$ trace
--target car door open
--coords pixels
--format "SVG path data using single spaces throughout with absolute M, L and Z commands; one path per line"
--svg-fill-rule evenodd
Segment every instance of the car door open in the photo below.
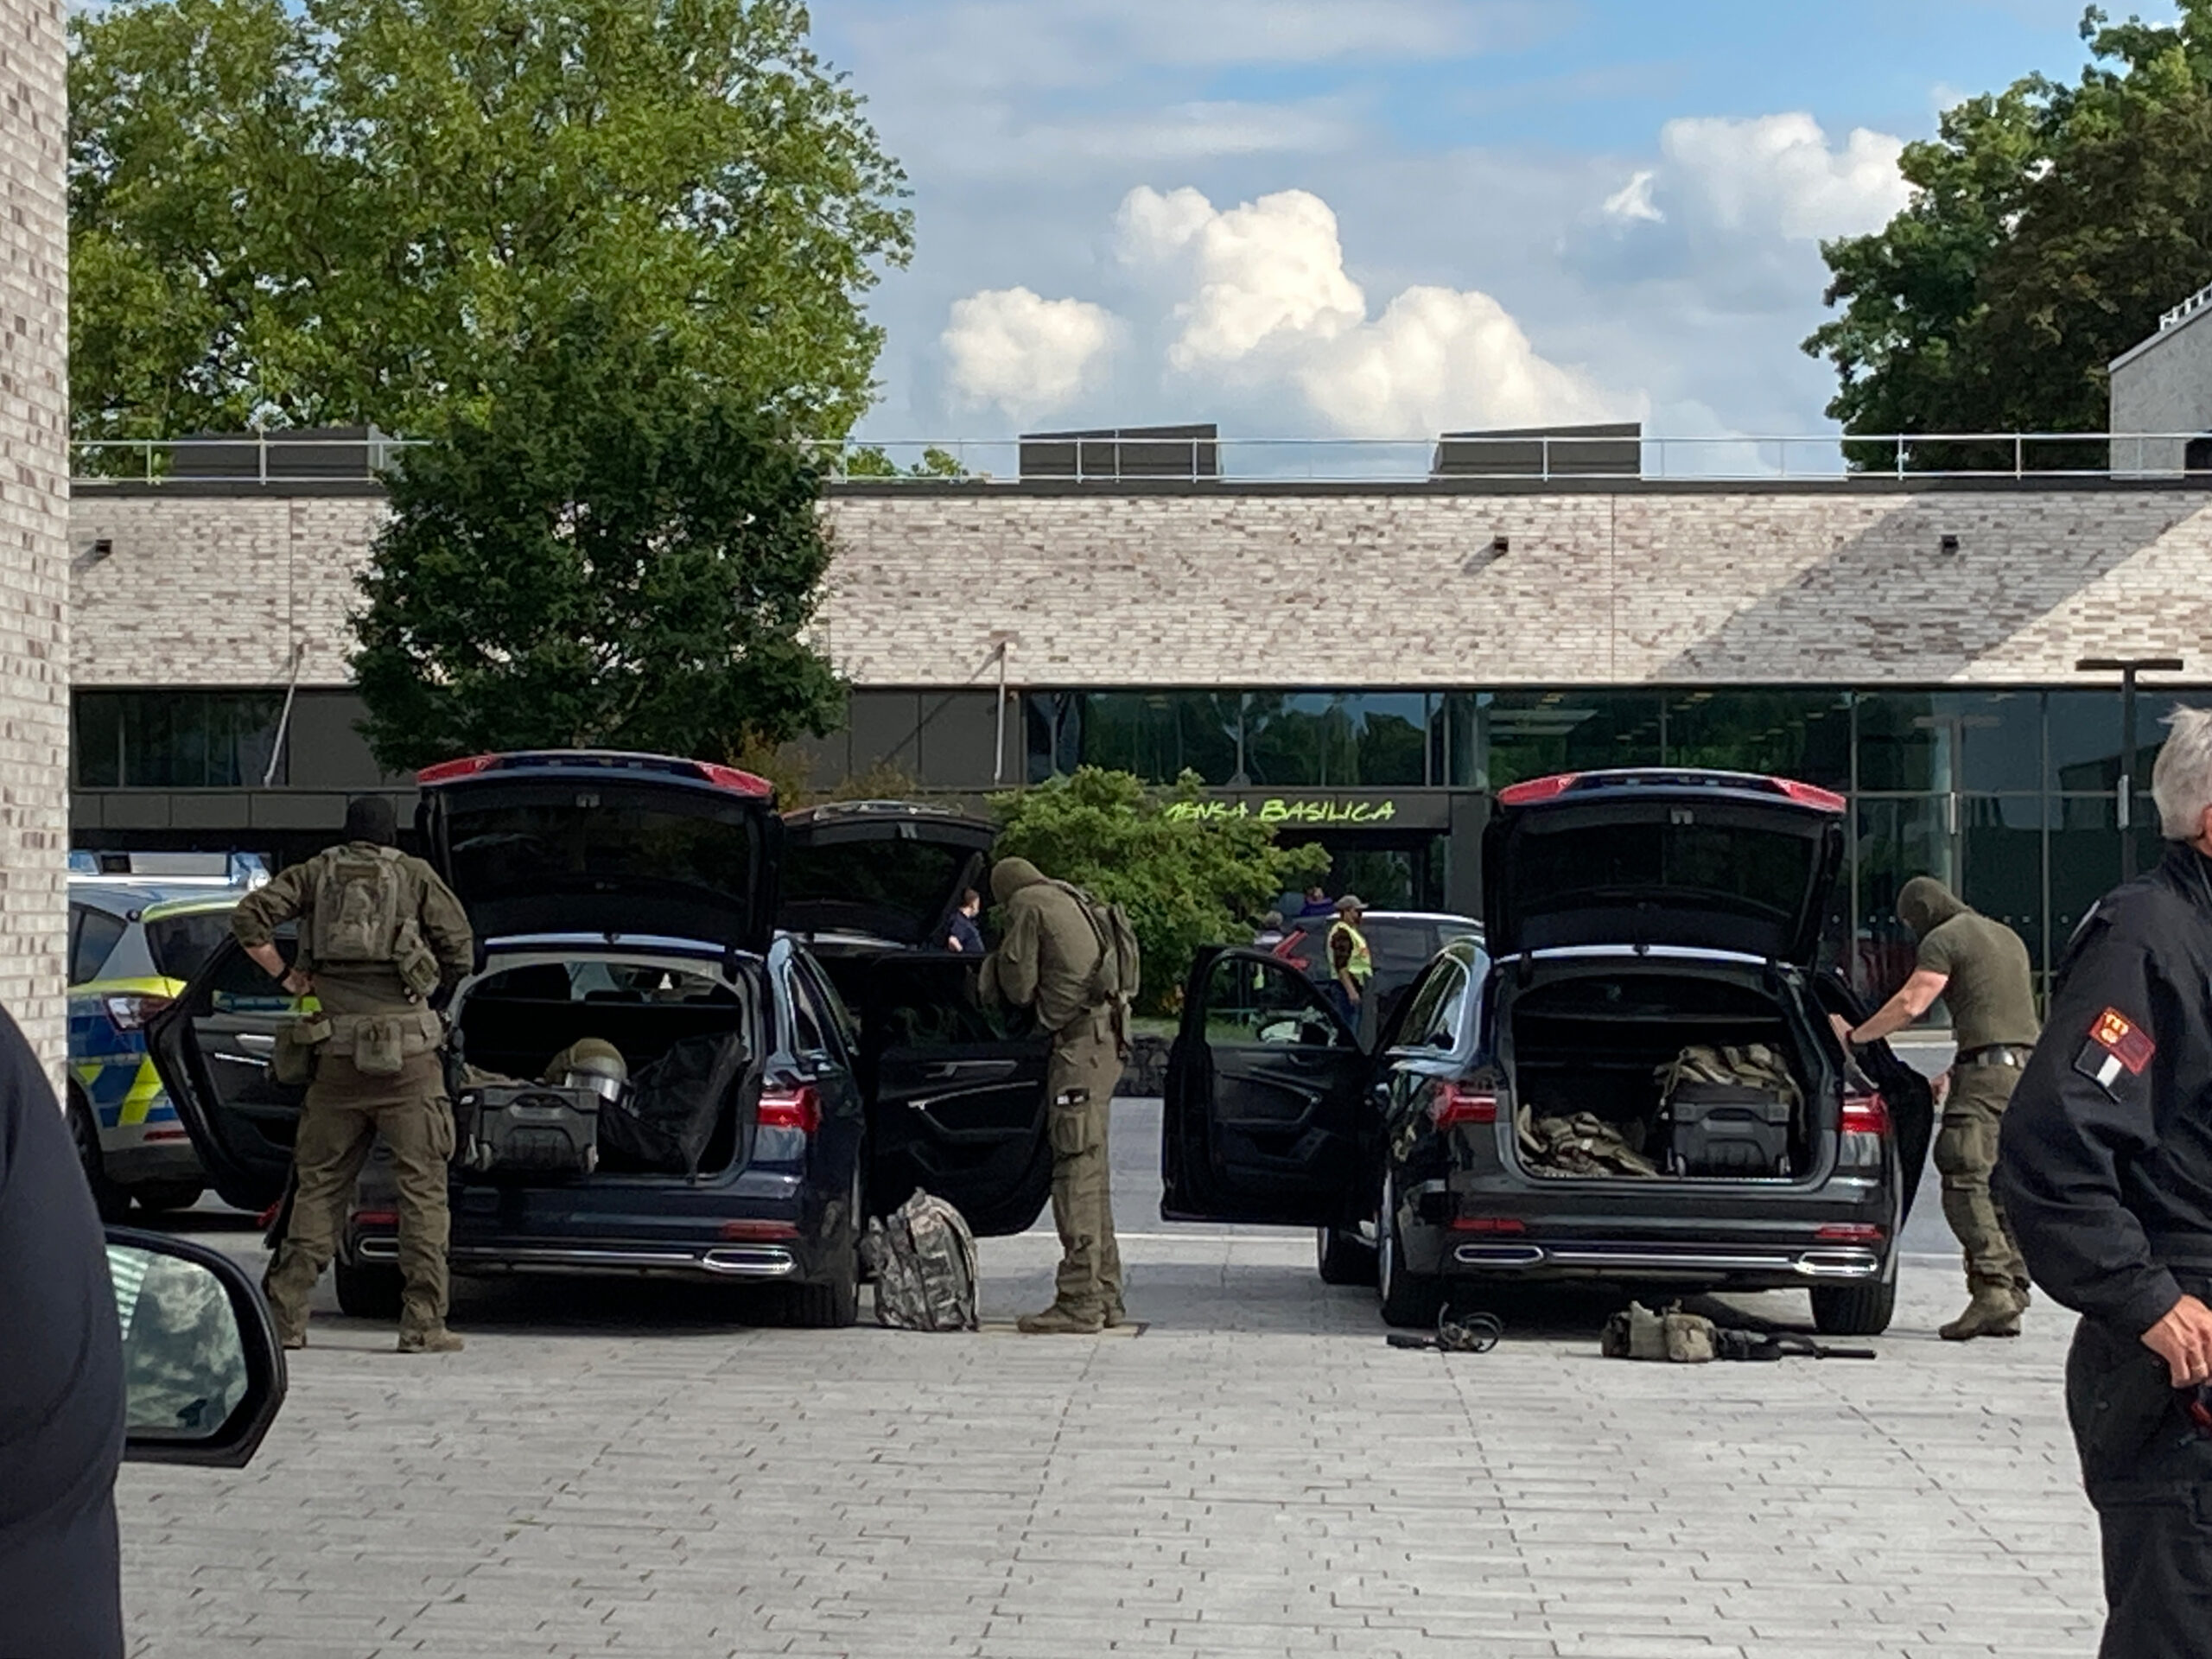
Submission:
M 147 1027 L 149 1048 L 157 1071 L 219 1196 L 237 1207 L 257 1212 L 281 1199 L 289 1171 L 305 1086 L 277 1084 L 268 1072 L 276 1029 L 296 1016 L 299 1006 L 232 939 L 217 948 L 173 1003 L 153 1017 Z M 297 950 L 295 931 L 288 926 L 277 936 L 277 948 L 289 963 Z
M 1256 950 L 1227 949 L 1200 952 L 1186 984 L 1182 1021 L 1169 1058 L 1163 1128 L 1163 1218 L 1324 1226 L 1343 1219 L 1362 1183 L 1363 1092 L 1370 1059 L 1319 988 L 1288 963 Z
M 871 1187 L 878 1208 L 894 1208 L 919 1186 L 954 1204 L 979 1236 L 1019 1232 L 1035 1220 L 1049 1192 L 1051 1156 L 1045 1132 L 1049 1038 L 1023 1014 L 982 1006 L 976 990 L 978 961 L 952 953 L 890 951 L 851 962 L 832 974 L 856 986 L 863 1033 L 862 1074 L 870 1096 Z

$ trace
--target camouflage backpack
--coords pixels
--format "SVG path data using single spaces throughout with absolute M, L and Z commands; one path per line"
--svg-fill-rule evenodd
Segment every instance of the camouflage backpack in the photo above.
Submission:
M 906 1203 L 887 1217 L 870 1217 L 861 1246 L 862 1259 L 874 1280 L 877 1322 L 887 1327 L 925 1331 L 974 1331 L 979 1327 L 976 1287 L 978 1258 L 972 1232 L 956 1207 L 918 1188 Z

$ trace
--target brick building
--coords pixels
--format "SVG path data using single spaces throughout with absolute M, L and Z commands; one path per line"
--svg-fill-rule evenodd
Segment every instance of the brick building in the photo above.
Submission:
M 933 791 L 972 797 L 1095 761 L 1165 780 L 1198 772 L 1217 810 L 1255 812 L 1332 849 L 1336 881 L 1378 903 L 1477 908 L 1487 790 L 1548 770 L 1616 764 L 1695 764 L 1787 772 L 1850 796 L 1849 936 L 1863 975 L 1880 978 L 1897 943 L 1888 906 L 1904 877 L 1931 869 L 2018 927 L 2046 964 L 2087 904 L 2119 876 L 2124 810 L 2143 855 L 2157 836 L 2141 788 L 2172 696 L 2212 679 L 2212 486 L 2180 480 L 1885 480 L 1739 484 L 1625 477 L 1532 482 L 1479 477 L 1327 485 L 1212 479 L 847 483 L 826 504 L 836 552 L 820 636 L 853 687 L 845 730 L 810 749 L 823 781 L 888 763 Z M 82 486 L 74 504 L 76 740 L 73 831 L 79 846 L 219 846 L 291 855 L 337 825 L 346 791 L 378 785 L 344 675 L 353 581 L 383 509 L 372 486 L 277 482 Z M 2076 671 L 2081 658 L 2175 654 L 2188 664 L 2137 698 L 2136 799 L 2120 801 L 2121 699 L 2113 677 Z
M 66 96 L 63 8 L 54 0 L 0 0 L 0 185 L 7 211 L 0 224 L 0 1000 L 59 1078 L 64 1039 L 63 954 L 68 718 L 67 573 Z

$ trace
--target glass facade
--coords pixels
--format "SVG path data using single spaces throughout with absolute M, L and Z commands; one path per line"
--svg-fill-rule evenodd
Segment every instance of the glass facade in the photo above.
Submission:
M 1891 989 L 1910 969 L 1912 942 L 1893 917 L 1896 892 L 1913 874 L 1933 873 L 2024 937 L 2040 974 L 2046 974 L 2088 906 L 2120 879 L 2121 698 L 2118 690 L 1735 687 L 1634 690 L 1033 694 L 1028 702 L 1029 776 L 1036 781 L 1086 763 L 1122 767 L 1165 784 L 1187 766 L 1214 787 L 1491 791 L 1548 772 L 1622 766 L 1685 766 L 1789 775 L 1847 795 L 1848 863 L 1834 928 L 1846 970 L 1867 992 Z M 2164 852 L 2146 785 L 2167 715 L 2177 701 L 2212 702 L 2212 693 L 2139 692 L 2132 833 L 2141 869 Z M 1432 895 L 1444 886 L 1439 849 L 1391 853 L 1393 868 L 1363 869 L 1370 887 Z
M 154 787 L 157 788 L 259 787 L 267 775 L 285 699 L 282 691 L 155 691 L 86 690 L 73 697 L 74 783 L 79 788 Z M 280 761 L 272 782 L 285 782 L 285 769 Z

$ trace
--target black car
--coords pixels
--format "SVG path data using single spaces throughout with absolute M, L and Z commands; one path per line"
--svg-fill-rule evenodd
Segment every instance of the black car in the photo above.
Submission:
M 1434 955 L 1447 943 L 1464 938 L 1482 939 L 1482 924 L 1471 918 L 1444 912 L 1372 910 L 1364 913 L 1359 929 L 1370 945 L 1373 972 L 1361 1012 L 1363 1034 L 1370 1037 L 1393 1018 L 1408 988 Z M 1294 964 L 1318 984 L 1332 981 L 1326 938 L 1337 921 L 1333 913 L 1299 916 L 1286 923 L 1282 938 L 1270 948 L 1274 954 Z
M 1251 949 L 1209 951 L 1193 966 L 1166 1087 L 1163 1217 L 1316 1227 L 1324 1278 L 1376 1281 L 1389 1323 L 1429 1323 L 1459 1281 L 1585 1278 L 1690 1289 L 1808 1287 L 1819 1328 L 1839 1334 L 1879 1333 L 1894 1309 L 1898 1237 L 1933 1128 L 1929 1084 L 1880 1044 L 1847 1061 L 1828 1014 L 1865 1015 L 1839 976 L 1815 969 L 1822 919 L 1842 860 L 1841 798 L 1788 780 L 1725 773 L 1637 769 L 1542 779 L 1503 791 L 1484 845 L 1486 942 L 1449 944 L 1426 969 L 1371 1053 L 1344 1027 L 1318 988 L 1279 957 Z M 1573 1175 L 1543 1170 L 1523 1153 L 1519 1119 L 1586 1112 L 1654 1149 L 1664 1133 L 1657 1071 L 1690 1045 L 1766 1045 L 1783 1055 L 1800 1090 L 1770 1173 Z
M 926 806 L 878 803 L 780 817 L 767 782 L 730 768 L 664 757 L 567 750 L 474 757 L 421 772 L 420 843 L 467 907 L 478 942 L 478 967 L 452 998 L 452 1063 L 527 1080 L 577 1038 L 598 1036 L 621 1049 L 632 1075 L 680 1045 L 713 1058 L 713 1122 L 695 1170 L 602 1154 L 593 1173 L 563 1179 L 453 1178 L 451 1262 L 456 1273 L 635 1271 L 780 1285 L 798 1323 L 848 1325 L 857 1309 L 857 1242 L 865 1216 L 924 1186 L 956 1204 L 980 1234 L 1023 1230 L 1049 1192 L 1050 1151 L 1044 1135 L 1046 1039 L 977 1006 L 975 959 L 930 948 L 987 854 L 990 824 Z M 275 1084 L 265 1065 L 274 1032 L 293 1008 L 234 944 L 218 952 L 150 1032 L 156 1063 L 221 1196 L 240 1208 L 265 1208 L 283 1193 L 302 1090 Z M 388 1174 L 372 1161 L 340 1244 L 336 1288 L 347 1313 L 391 1318 L 399 1303 L 396 1215 Z

